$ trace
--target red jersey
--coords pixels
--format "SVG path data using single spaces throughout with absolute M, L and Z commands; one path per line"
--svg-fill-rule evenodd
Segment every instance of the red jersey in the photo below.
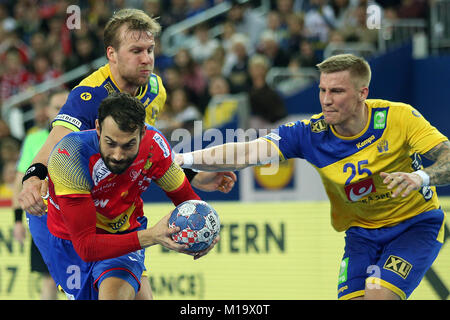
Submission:
M 77 241 L 80 247 L 88 245 L 82 243 L 86 237 L 86 229 L 92 229 L 91 233 L 100 234 L 113 234 L 131 231 L 141 226 L 137 218 L 143 216 L 143 202 L 140 196 L 149 186 L 151 181 L 155 181 L 166 193 L 172 200 L 175 205 L 187 200 L 199 198 L 193 191 L 181 168 L 173 162 L 173 155 L 169 144 L 162 134 L 155 128 L 148 126 L 146 132 L 141 141 L 138 154 L 134 161 L 124 173 L 118 175 L 110 172 L 100 155 L 99 142 L 96 130 L 83 131 L 71 133 L 64 137 L 55 147 L 50 156 L 48 166 L 49 185 L 48 216 L 47 222 L 50 232 L 55 236 L 72 241 L 77 249 Z M 113 250 L 107 247 L 112 243 L 104 241 L 100 244 L 107 250 Z M 88 257 L 95 260 L 101 256 L 95 254 Z M 137 236 L 133 240 L 136 247 Z M 88 220 L 93 222 L 89 225 Z

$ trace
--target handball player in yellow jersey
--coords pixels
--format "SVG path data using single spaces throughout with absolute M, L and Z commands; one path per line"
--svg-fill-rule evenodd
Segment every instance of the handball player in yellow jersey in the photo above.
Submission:
M 406 299 L 418 285 L 438 254 L 444 239 L 444 227 L 445 213 L 441 210 L 434 186 L 450 184 L 450 144 L 447 138 L 428 122 L 418 111 L 408 104 L 378 99 L 367 99 L 371 74 L 370 65 L 363 59 L 347 53 L 330 57 L 316 66 L 320 69 L 319 98 L 323 112 L 305 120 L 285 124 L 265 136 L 249 142 L 227 144 L 176 156 L 176 162 L 186 168 L 215 171 L 238 170 L 250 166 L 281 161 L 291 158 L 303 158 L 312 164 L 320 175 L 331 204 L 331 222 L 335 230 L 346 232 L 344 252 L 339 273 L 337 290 L 339 299 Z M 423 168 L 420 154 L 433 161 L 433 165 Z

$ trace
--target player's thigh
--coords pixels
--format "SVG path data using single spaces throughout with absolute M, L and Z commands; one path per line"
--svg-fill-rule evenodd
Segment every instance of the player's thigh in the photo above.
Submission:
M 135 300 L 153 300 L 153 296 L 152 291 L 148 277 L 145 272 L 141 278 L 141 286 L 138 292 L 135 297 Z
M 422 221 L 413 225 L 386 245 L 377 265 L 379 269 L 379 282 L 376 275 L 366 280 L 368 284 L 373 284 L 376 290 L 377 280 L 379 286 L 389 289 L 403 299 L 407 298 L 419 284 L 427 271 L 431 266 L 436 258 L 442 246 L 441 242 L 437 240 L 443 221 L 443 216 L 436 215 L 430 219 Z
M 338 279 L 338 299 L 350 299 L 364 296 L 366 279 L 372 272 L 372 268 L 377 262 L 379 257 L 378 254 L 379 248 L 374 241 L 369 240 L 365 234 L 367 232 L 363 228 L 353 227 L 348 229 L 346 233 L 344 254 L 341 261 Z

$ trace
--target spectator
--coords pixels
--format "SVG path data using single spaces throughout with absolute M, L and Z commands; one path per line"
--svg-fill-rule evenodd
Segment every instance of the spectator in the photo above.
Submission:
M 250 123 L 249 122 L 251 128 L 260 129 L 266 129 L 275 128 L 278 122 L 287 116 L 287 112 L 282 97 L 266 83 L 266 76 L 270 66 L 268 59 L 262 55 L 254 55 L 249 62 L 249 72 L 252 82 L 252 87 L 249 93 L 249 99 L 251 112 Z
M 176 54 L 174 58 L 174 64 L 180 73 L 181 78 L 183 82 L 183 85 L 193 92 L 196 95 L 193 98 L 192 102 L 196 104 L 199 98 L 203 93 L 206 86 L 206 82 L 203 74 L 199 65 L 195 62 L 190 53 L 188 49 L 182 47 Z
M 278 12 L 280 20 L 280 24 L 283 28 L 287 28 L 287 18 L 290 14 L 294 12 L 294 1 L 292 0 L 276 0 L 276 12 Z
M 12 136 L 8 136 L 4 138 L 3 137 L 0 143 L 0 160 L 2 167 L 4 163 L 12 162 L 17 162 L 20 152 L 20 141 Z
M 288 52 L 296 52 L 298 49 L 298 45 L 301 41 L 305 39 L 304 18 L 304 13 L 291 13 L 286 17 L 287 27 L 287 35 L 285 39 L 279 45 Z
M 9 136 L 11 133 L 8 125 L 4 120 L 0 118 L 0 140 L 1 140 Z M 0 160 L 1 162 L 1 158 Z
M 12 201 L 14 181 L 15 179 L 15 173 L 16 161 L 8 161 L 3 164 L 2 171 L 2 179 L 0 185 L 0 204 L 10 206 Z
M 173 57 L 164 53 L 160 37 L 156 37 L 155 40 L 154 54 L 155 58 L 154 69 L 154 73 L 159 74 L 163 74 L 166 69 L 174 64 Z
M 346 42 L 364 42 L 374 44 L 372 45 L 377 46 L 378 38 L 378 31 L 375 29 L 368 29 L 366 24 L 367 18 L 367 5 L 363 2 L 358 5 L 354 10 L 353 13 L 356 23 L 356 27 L 348 27 L 339 31 L 342 32 Z
M 314 49 L 312 45 L 309 41 L 305 39 L 298 44 L 298 53 L 293 56 L 290 61 L 289 66 L 291 68 L 297 69 L 300 68 L 315 68 L 316 64 L 320 62 L 315 53 Z
M 215 127 L 219 127 L 226 123 L 230 121 L 235 114 L 237 107 L 237 101 L 233 98 L 228 96 L 230 93 L 230 88 L 229 84 L 227 80 L 224 76 L 217 76 L 212 78 L 209 84 L 208 91 L 211 98 L 205 110 L 203 121 L 204 129 Z
M 177 23 L 185 19 L 188 8 L 187 5 L 186 0 L 172 0 L 168 1 L 163 1 L 166 2 L 168 6 L 166 7 L 164 11 L 164 15 L 162 16 L 161 23 L 166 26 L 169 26 Z
M 330 5 L 333 10 L 336 19 L 336 23 L 335 27 L 338 29 L 343 28 L 348 24 L 355 26 L 356 25 L 354 21 L 352 23 L 352 12 L 357 4 L 355 1 L 349 0 L 332 0 L 330 4 Z
M 196 26 L 194 30 L 194 34 L 191 45 L 190 51 L 191 55 L 197 63 L 201 63 L 212 55 L 216 49 L 221 44 L 218 40 L 209 36 L 209 29 L 207 23 L 203 23 Z
M 49 48 L 47 45 L 46 41 L 46 37 L 43 32 L 35 32 L 31 37 L 30 44 L 30 48 L 32 57 L 39 55 L 44 55 L 48 54 L 49 50 Z
M 427 17 L 428 7 L 428 1 L 424 0 L 402 0 L 399 7 L 397 9 L 398 17 L 404 19 L 409 19 L 413 18 L 420 19 L 424 19 Z
M 89 35 L 86 35 L 75 38 L 74 51 L 72 55 L 66 59 L 65 68 L 67 70 L 71 70 L 84 64 L 92 62 L 98 56 L 95 51 L 94 41 Z
M 282 21 L 280 13 L 277 11 L 271 11 L 267 13 L 266 20 L 266 26 L 267 24 L 266 30 L 268 30 L 272 31 L 275 35 L 278 42 L 281 43 L 285 41 L 288 35 L 287 24 L 287 22 Z
M 262 34 L 258 48 L 258 52 L 265 55 L 269 59 L 271 67 L 287 67 L 289 63 L 290 58 L 288 53 L 281 47 L 272 31 L 267 30 Z
M 14 48 L 7 49 L 6 55 L 4 61 L 4 67 L 5 65 L 4 73 L 0 81 L 0 97 L 2 101 L 6 100 L 13 95 L 27 88 L 31 84 L 32 78 L 31 73 L 26 70 L 25 66 L 21 60 L 20 55 L 18 49 Z
M 209 3 L 205 0 L 188 0 L 188 9 L 186 14 L 186 18 L 192 17 L 204 11 L 209 8 Z
M 172 131 L 182 128 L 186 129 L 193 133 L 194 125 L 194 121 L 201 120 L 202 116 L 197 107 L 188 100 L 188 94 L 181 88 L 174 90 L 169 98 L 167 108 L 159 118 L 157 121 L 157 127 L 161 129 L 165 136 L 170 139 Z
M 223 23 L 222 28 L 223 26 L 223 32 L 221 36 L 221 44 L 223 48 L 227 51 L 231 50 L 231 40 L 234 34 L 236 34 L 236 28 L 234 23 L 228 20 Z
M 33 84 L 38 84 L 48 80 L 56 78 L 61 75 L 57 71 L 53 69 L 47 56 L 45 55 L 39 55 L 35 57 L 34 58 L 32 62 L 32 80 Z
M 46 34 L 47 44 L 49 48 L 56 48 L 61 47 L 66 57 L 72 53 L 72 46 L 70 34 L 65 22 L 65 16 L 59 15 L 55 15 L 48 20 L 48 33 Z M 85 30 L 83 23 L 81 28 L 74 32 L 79 32 L 79 30 Z
M 329 32 L 335 28 L 336 22 L 334 14 L 333 9 L 328 5 L 326 0 L 310 0 L 310 8 L 306 11 L 305 18 L 305 27 L 308 32 L 308 36 L 314 41 L 318 42 L 323 47 L 328 40 Z
M 208 88 L 212 79 L 216 77 L 222 76 L 222 72 L 223 64 L 221 59 L 214 57 L 210 57 L 203 62 L 202 66 L 202 70 L 205 77 L 206 83 L 207 81 L 207 86 L 204 91 L 204 94 L 201 96 L 197 105 L 200 112 L 204 114 L 205 109 L 211 97 L 210 97 Z
M 231 50 L 227 57 L 226 66 L 224 66 L 224 73 L 229 80 L 230 88 L 231 93 L 237 93 L 247 91 L 249 87 L 249 77 L 247 72 L 249 55 L 249 50 L 248 48 L 249 44 L 248 39 L 245 35 L 241 34 L 236 34 L 232 37 L 231 44 Z
M 227 20 L 231 22 L 235 25 L 237 33 L 245 34 L 248 38 L 250 42 L 249 50 L 251 55 L 253 52 L 253 48 L 256 48 L 262 32 L 266 27 L 265 19 L 250 8 L 248 4 L 241 4 L 237 1 L 232 1 L 232 8 L 228 11 Z

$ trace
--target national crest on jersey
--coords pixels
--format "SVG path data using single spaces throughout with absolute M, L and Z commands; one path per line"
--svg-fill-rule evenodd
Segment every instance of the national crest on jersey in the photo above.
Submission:
M 97 132 L 93 130 L 72 133 L 64 137 L 55 147 L 51 154 L 48 166 L 49 174 L 49 186 L 50 200 L 48 221 L 50 231 L 54 234 L 63 238 L 67 238 L 68 234 L 62 221 L 59 210 L 58 197 L 91 196 L 96 209 L 97 229 L 100 232 L 116 233 L 139 227 L 137 218 L 143 214 L 143 203 L 140 196 L 149 186 L 152 180 L 163 179 L 173 166 L 172 157 L 172 152 L 168 143 L 160 132 L 149 126 L 141 142 L 137 157 L 127 170 L 122 174 L 118 175 L 111 172 L 104 162 L 100 154 Z M 174 183 L 174 188 L 180 186 L 182 181 L 180 175 Z M 59 150 L 67 150 L 69 155 L 59 152 Z M 148 166 L 148 161 L 152 162 L 153 166 Z
M 331 204 L 331 212 L 332 224 L 336 230 L 342 231 L 352 226 L 358 226 L 370 228 L 392 225 L 425 211 L 439 208 L 434 186 L 411 193 L 407 198 L 391 197 L 392 191 L 387 189 L 387 185 L 383 183 L 380 172 L 412 172 L 421 168 L 421 164 L 419 154 L 425 153 L 438 144 L 448 139 L 433 127 L 410 105 L 375 99 L 370 99 L 365 102 L 369 111 L 369 119 L 361 133 L 352 137 L 341 136 L 325 122 L 323 114 L 314 115 L 310 119 L 282 125 L 264 138 L 278 147 L 281 160 L 292 158 L 303 158 L 312 164 L 320 175 Z M 272 138 L 276 135 L 277 139 Z
M 95 128 L 95 120 L 97 117 L 97 111 L 101 101 L 111 93 L 120 91 L 111 74 L 109 64 L 106 64 L 81 81 L 70 93 L 66 102 L 52 123 L 53 126 L 60 125 L 67 127 L 72 131 L 88 130 Z M 156 118 L 163 108 L 166 100 L 166 91 L 159 76 L 152 74 L 149 79 L 148 84 L 139 88 L 136 96 L 143 104 L 146 109 L 146 122 L 153 126 Z

